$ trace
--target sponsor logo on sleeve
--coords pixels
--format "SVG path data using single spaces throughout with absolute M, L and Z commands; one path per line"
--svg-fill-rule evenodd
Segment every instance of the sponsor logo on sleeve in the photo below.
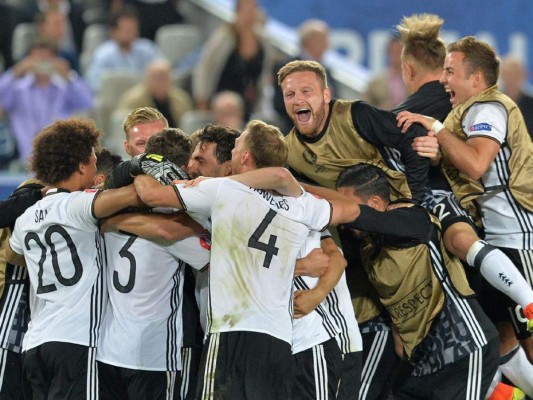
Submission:
M 479 123 L 471 126 L 469 130 L 471 132 L 478 132 L 482 131 L 487 132 L 491 132 L 492 128 L 492 127 L 490 124 L 486 123 Z

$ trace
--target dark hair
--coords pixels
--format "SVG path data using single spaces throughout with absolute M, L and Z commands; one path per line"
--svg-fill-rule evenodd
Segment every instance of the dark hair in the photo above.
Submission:
M 467 36 L 448 45 L 447 49 L 448 53 L 453 52 L 461 52 L 464 54 L 464 58 L 463 62 L 465 66 L 467 74 L 469 75 L 475 72 L 479 71 L 484 75 L 485 82 L 488 86 L 492 86 L 496 84 L 499 76 L 499 60 L 493 47 L 486 43 L 477 39 L 472 36 Z
M 376 195 L 385 200 L 389 201 L 390 197 L 390 188 L 387 176 L 380 168 L 370 164 L 362 163 L 347 168 L 339 174 L 336 185 L 337 188 L 344 187 L 351 187 L 363 200 L 367 200 L 371 196 Z
M 99 150 L 99 138 L 103 133 L 96 128 L 94 121 L 72 118 L 73 119 L 58 120 L 42 130 L 38 133 L 33 142 L 33 151 L 29 161 L 30 166 L 30 170 L 34 172 L 36 178 L 44 183 L 53 185 L 67 179 L 78 170 L 80 163 L 88 163 L 93 150 Z
M 162 155 L 175 164 L 181 166 L 187 163 L 191 148 L 191 140 L 184 132 L 177 128 L 166 128 L 150 137 L 147 142 L 145 148 L 145 153 L 152 153 Z
M 199 138 L 200 146 L 207 142 L 216 144 L 215 156 L 219 164 L 221 164 L 232 159 L 231 152 L 235 146 L 235 141 L 241 134 L 238 130 L 228 127 L 218 125 L 208 124 L 200 132 L 198 136 Z
M 114 29 L 118 27 L 119 21 L 123 18 L 130 18 L 134 19 L 139 20 L 139 15 L 137 11 L 134 7 L 128 5 L 124 5 L 121 9 L 116 12 L 112 13 L 110 17 L 108 22 L 108 26 L 110 29 Z
M 105 148 L 103 148 L 96 153 L 97 159 L 97 174 L 102 174 L 107 176 L 110 171 L 117 165 L 122 161 L 122 157 L 119 155 Z

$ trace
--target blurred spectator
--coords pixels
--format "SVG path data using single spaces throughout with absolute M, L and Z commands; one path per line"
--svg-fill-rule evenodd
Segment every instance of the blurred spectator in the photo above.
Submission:
M 387 53 L 388 67 L 384 72 L 374 77 L 369 83 L 365 95 L 365 100 L 372 105 L 384 109 L 391 109 L 403 102 L 407 96 L 407 91 L 402 76 L 401 60 L 402 44 L 398 37 L 392 37 L 387 46 Z
M 533 97 L 524 91 L 527 78 L 527 71 L 522 61 L 516 57 L 510 55 L 503 57 L 500 68 L 500 78 L 503 92 L 516 102 L 524 117 L 529 134 L 533 139 Z
M 112 8 L 117 9 L 123 7 L 124 3 L 130 5 L 136 9 L 139 15 L 140 29 L 140 36 L 147 39 L 154 40 L 158 28 L 164 25 L 182 23 L 183 19 L 177 8 L 178 0 L 111 0 L 111 4 Z
M 55 46 L 47 41 L 36 40 L 32 45 L 27 56 L 10 69 L 0 76 L 0 106 L 7 112 L 11 125 L 12 131 L 16 140 L 20 157 L 23 161 L 30 155 L 32 140 L 39 131 L 57 119 L 63 119 L 72 116 L 75 112 L 92 108 L 92 94 L 89 88 L 78 75 L 75 71 L 71 70 L 67 61 L 58 57 Z
M 171 127 L 178 127 L 183 113 L 193 108 L 193 103 L 189 94 L 184 90 L 174 85 L 172 78 L 172 68 L 168 61 L 159 59 L 152 62 L 147 66 L 145 73 L 144 81 L 138 84 L 124 93 L 119 102 L 119 108 L 128 109 L 132 109 L 142 107 L 153 107 L 160 111 L 165 117 Z
M 310 60 L 319 62 L 323 65 L 323 57 L 329 47 L 329 27 L 325 21 L 314 19 L 310 19 L 303 22 L 298 29 L 299 35 L 299 39 L 300 53 L 295 57 L 287 58 L 275 64 L 273 72 L 275 78 L 279 70 L 287 63 L 294 60 Z M 293 125 L 286 111 L 282 91 L 276 80 L 274 84 L 273 108 L 281 118 L 283 126 L 279 126 L 283 134 L 287 134 Z M 336 89 L 333 82 L 330 78 L 327 85 L 331 88 L 332 97 L 335 97 Z M 326 67 L 327 76 L 331 75 Z
M 243 97 L 245 104 L 245 116 L 247 120 L 258 103 L 262 94 L 261 89 L 264 85 L 271 84 L 272 56 L 272 51 L 268 41 L 262 35 L 261 29 L 264 21 L 258 7 L 256 0 L 237 0 L 235 22 L 222 25 L 208 40 L 204 47 L 201 58 L 193 73 L 192 88 L 194 98 L 199 109 L 208 109 L 210 98 L 216 93 L 226 90 L 237 92 Z
M 58 56 L 67 60 L 73 70 L 79 72 L 78 54 L 75 48 L 63 47 L 68 22 L 65 15 L 56 8 L 48 8 L 46 11 L 38 12 L 35 19 L 38 37 L 52 42 L 56 47 L 58 52 Z
M 3 60 L 0 60 L 0 69 L 3 65 L 6 69 L 11 67 L 13 63 L 12 54 L 12 34 L 18 22 L 18 14 L 14 8 L 7 4 L 0 4 L 0 14 L 1 18 L 0 29 L 0 54 Z
M 151 40 L 139 38 L 139 21 L 136 11 L 130 7 L 124 7 L 118 12 L 112 15 L 110 22 L 110 40 L 103 43 L 95 49 L 91 62 L 88 67 L 87 75 L 87 79 L 94 92 L 97 92 L 100 86 L 102 76 L 105 72 L 125 70 L 135 72 L 142 76 L 147 65 L 152 61 L 160 56 L 157 46 Z
M 230 91 L 224 91 L 216 94 L 212 100 L 211 107 L 214 119 L 214 123 L 218 125 L 226 126 L 242 131 L 245 125 L 244 114 L 244 102 L 242 98 L 238 93 Z
M 57 9 L 66 17 L 67 21 L 65 33 L 63 40 L 60 46 L 63 49 L 71 51 L 74 50 L 80 55 L 82 48 L 83 35 L 86 25 L 83 18 L 84 9 L 80 4 L 66 0 L 37 0 L 35 1 L 26 1 L 22 9 L 22 22 L 34 22 L 36 15 L 40 12 L 45 12 L 50 9 Z

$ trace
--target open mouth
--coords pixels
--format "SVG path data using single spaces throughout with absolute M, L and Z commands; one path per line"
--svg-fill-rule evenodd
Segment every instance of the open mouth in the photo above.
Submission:
M 297 110 L 296 110 L 295 114 L 298 121 L 298 122 L 303 123 L 305 123 L 309 121 L 311 117 L 311 110 L 307 108 L 302 108 Z
M 455 93 L 456 92 L 450 89 L 446 89 L 447 93 L 448 92 L 450 96 L 450 102 L 454 102 L 456 97 Z

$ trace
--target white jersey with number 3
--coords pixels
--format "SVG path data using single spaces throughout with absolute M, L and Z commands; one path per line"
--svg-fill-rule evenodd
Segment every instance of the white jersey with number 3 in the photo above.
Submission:
M 52 341 L 64 342 L 94 347 L 97 343 L 98 333 L 104 304 L 105 294 L 102 241 L 92 207 L 98 191 L 94 190 L 70 193 L 61 191 L 47 196 L 28 209 L 17 221 L 9 243 L 14 252 L 25 255 L 30 281 L 30 299 L 31 319 L 24 339 L 23 348 L 27 350 Z
M 105 234 L 108 269 L 108 283 L 110 303 L 105 316 L 97 353 L 97 360 L 115 366 L 138 370 L 171 371 L 181 370 L 182 320 L 182 310 L 184 267 L 185 262 L 198 270 L 209 264 L 210 252 L 201 245 L 201 238 L 192 237 L 169 244 L 159 243 L 128 234 L 110 232 Z
M 209 290 L 208 331 L 212 333 L 232 331 L 251 331 L 265 333 L 287 342 L 292 343 L 292 282 L 296 258 L 307 237 L 310 230 L 323 230 L 330 220 L 331 208 L 327 201 L 318 199 L 306 193 L 298 198 L 283 197 L 267 191 L 255 190 L 229 179 L 220 178 L 203 181 L 197 187 L 184 188 L 178 184 L 177 191 L 188 211 L 211 215 L 212 231 L 211 264 L 209 270 Z

